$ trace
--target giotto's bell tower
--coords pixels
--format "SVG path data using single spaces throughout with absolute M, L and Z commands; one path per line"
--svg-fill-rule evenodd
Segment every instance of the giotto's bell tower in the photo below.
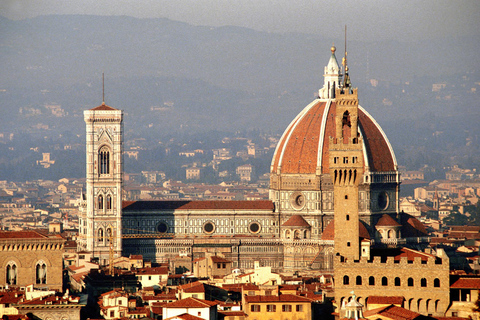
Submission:
M 123 111 L 111 107 L 103 103 L 99 106 L 83 112 L 86 125 L 86 200 L 85 211 L 79 236 L 84 238 L 85 250 L 91 252 L 95 258 L 98 258 L 101 264 L 106 264 L 111 256 L 116 257 L 121 256 L 122 248 L 121 212 L 122 207 L 123 157 Z

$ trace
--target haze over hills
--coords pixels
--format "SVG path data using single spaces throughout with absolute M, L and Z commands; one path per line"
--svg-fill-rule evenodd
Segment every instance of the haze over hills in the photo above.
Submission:
M 0 101 L 3 112 L 0 120 L 1 132 L 32 135 L 31 142 L 40 137 L 61 141 L 67 137 L 82 137 L 84 133 L 83 110 L 99 105 L 102 99 L 102 71 L 106 77 L 105 91 L 107 104 L 125 111 L 126 138 L 137 136 L 155 141 L 164 134 L 194 134 L 214 129 L 231 131 L 257 129 L 280 133 L 299 111 L 312 100 L 323 83 L 323 69 L 329 58 L 331 45 L 335 43 L 339 61 L 343 55 L 343 33 L 329 39 L 307 34 L 278 34 L 261 32 L 239 27 L 201 27 L 164 19 L 147 19 L 78 15 L 51 15 L 16 21 L 0 17 L 0 67 L 3 71 L 0 80 Z M 394 41 L 360 42 L 348 39 L 348 59 L 353 85 L 359 87 L 361 105 L 376 118 L 387 134 L 401 163 L 409 161 L 414 164 L 438 162 L 438 158 L 467 157 L 467 164 L 479 164 L 471 158 L 479 148 L 470 149 L 467 144 L 478 146 L 480 133 L 479 126 L 480 59 L 478 55 L 480 39 L 458 37 L 418 42 L 398 42 Z M 65 114 L 55 116 L 45 105 L 59 105 Z M 432 84 L 446 84 L 439 92 L 432 92 Z

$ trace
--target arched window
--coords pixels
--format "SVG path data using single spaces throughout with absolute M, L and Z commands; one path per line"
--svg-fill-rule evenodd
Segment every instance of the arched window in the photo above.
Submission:
M 362 285 L 362 277 L 361 276 L 357 276 L 356 279 L 356 285 Z
M 414 282 L 413 278 L 408 278 L 407 283 L 407 284 L 409 287 L 413 287 L 414 286 Z
M 46 284 L 47 282 L 47 267 L 44 261 L 42 260 L 40 260 L 36 265 L 36 284 Z
M 400 286 L 401 285 L 401 281 L 399 277 L 396 277 L 394 281 L 395 282 L 395 286 Z
M 346 274 L 343 278 L 343 284 L 345 285 L 349 285 L 349 278 Z
M 99 172 L 101 175 L 106 174 L 110 174 L 110 153 L 108 148 L 106 147 L 102 147 L 99 151 L 98 156 Z
M 308 237 L 308 233 L 306 229 L 304 232 L 304 239 L 307 239 Z
M 427 282 L 426 278 L 422 278 L 421 281 L 421 287 L 427 287 Z
M 434 287 L 440 287 L 440 280 L 437 278 L 435 278 L 434 281 Z
M 106 229 L 106 241 L 108 245 L 109 245 L 112 239 L 113 233 L 112 234 L 112 230 L 110 227 Z
M 374 286 L 375 284 L 375 278 L 374 276 L 370 276 L 369 279 L 369 284 L 370 286 Z
M 300 239 L 300 231 L 299 230 L 295 230 L 294 233 L 294 239 Z
M 12 285 L 16 285 L 17 283 L 17 267 L 15 263 L 15 262 L 12 261 L 8 263 L 6 267 L 6 284 Z
M 104 239 L 104 232 L 102 228 L 98 229 L 98 235 L 97 240 L 98 238 L 98 243 L 103 243 Z
M 103 195 L 99 195 L 98 198 L 98 208 L 99 210 L 103 210 L 104 204 L 104 202 Z
M 382 277 L 382 286 L 388 286 L 388 281 L 387 277 Z
M 106 208 L 107 210 L 111 210 L 112 208 L 112 199 L 111 195 L 107 195 L 106 200 Z

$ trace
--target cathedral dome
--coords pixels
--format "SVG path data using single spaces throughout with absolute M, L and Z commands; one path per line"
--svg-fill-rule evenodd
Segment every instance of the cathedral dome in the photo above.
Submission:
M 336 138 L 335 125 L 335 110 L 337 106 L 335 99 L 316 99 L 301 111 L 286 129 L 277 145 L 271 164 L 271 173 L 276 174 L 324 174 L 329 173 L 329 137 Z M 365 170 L 372 172 L 387 172 L 396 170 L 397 164 L 393 150 L 384 132 L 372 116 L 359 106 L 358 113 L 359 133 L 363 141 L 363 151 Z
M 335 47 L 331 48 L 332 53 L 324 72 L 324 85 L 319 91 L 319 97 L 304 108 L 293 120 L 288 126 L 277 145 L 271 164 L 271 173 L 275 175 L 286 174 L 294 174 L 298 175 L 311 174 L 321 175 L 330 173 L 329 166 L 329 159 L 330 141 L 342 140 L 346 143 L 352 139 L 362 141 L 364 172 L 392 172 L 397 170 L 397 165 L 393 150 L 386 136 L 381 128 L 371 115 L 358 105 L 357 89 L 352 89 L 345 56 L 342 63 L 344 67 L 344 75 L 338 64 L 335 55 Z M 343 119 L 338 117 L 344 115 Z

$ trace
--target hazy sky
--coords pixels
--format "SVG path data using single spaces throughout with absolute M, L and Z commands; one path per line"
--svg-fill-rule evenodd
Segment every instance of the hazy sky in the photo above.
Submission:
M 343 35 L 344 24 L 348 26 L 349 38 L 370 41 L 378 39 L 415 40 L 437 37 L 461 35 L 468 36 L 480 34 L 480 0 L 328 0 L 190 0 L 0 0 L 0 14 L 11 19 L 23 19 L 39 15 L 56 14 L 124 15 L 142 18 L 163 17 L 196 25 L 220 26 L 227 25 L 241 26 L 267 32 L 294 32 L 313 33 L 336 38 Z

